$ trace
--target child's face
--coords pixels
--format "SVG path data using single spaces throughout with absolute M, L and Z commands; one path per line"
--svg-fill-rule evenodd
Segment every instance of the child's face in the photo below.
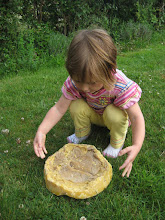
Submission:
M 103 89 L 103 84 L 99 82 L 95 81 L 93 81 L 81 82 L 77 80 L 73 80 L 76 86 L 80 91 L 93 93 L 101 89 L 102 87 Z

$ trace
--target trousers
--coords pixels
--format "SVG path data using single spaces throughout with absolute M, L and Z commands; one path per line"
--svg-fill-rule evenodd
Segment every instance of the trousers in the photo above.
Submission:
M 120 109 L 113 104 L 108 105 L 105 109 L 102 115 L 101 115 L 97 113 L 86 103 L 84 99 L 78 99 L 71 102 L 69 110 L 74 123 L 75 129 L 75 135 L 78 137 L 83 137 L 90 134 L 91 130 L 91 124 L 94 124 L 100 126 L 107 127 L 110 131 L 110 142 L 111 146 L 117 149 L 123 146 L 125 139 L 128 127 L 128 116 L 126 112 L 126 111 Z

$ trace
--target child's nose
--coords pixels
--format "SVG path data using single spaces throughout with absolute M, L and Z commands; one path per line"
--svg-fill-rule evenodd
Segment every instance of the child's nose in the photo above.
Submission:
M 83 84 L 82 86 L 82 90 L 85 92 L 89 92 L 89 85 L 87 84 Z

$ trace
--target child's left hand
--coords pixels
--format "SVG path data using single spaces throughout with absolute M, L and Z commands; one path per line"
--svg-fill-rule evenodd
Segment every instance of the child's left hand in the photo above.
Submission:
M 133 145 L 131 146 L 130 146 L 120 151 L 119 156 L 121 156 L 127 153 L 128 155 L 127 159 L 125 161 L 121 167 L 120 166 L 119 170 L 124 169 L 123 174 L 122 172 L 122 177 L 124 177 L 127 173 L 127 176 L 128 178 L 132 169 L 132 166 L 133 162 L 135 159 L 140 150 L 138 146 L 134 145 Z

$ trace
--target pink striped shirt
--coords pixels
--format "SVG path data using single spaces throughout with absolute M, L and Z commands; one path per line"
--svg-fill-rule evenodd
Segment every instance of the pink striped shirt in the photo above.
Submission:
M 142 91 L 140 87 L 133 81 L 126 77 L 124 73 L 120 70 L 116 70 L 115 76 L 116 78 L 116 83 L 114 89 L 110 91 L 103 88 L 98 91 L 91 93 L 80 92 L 76 87 L 73 81 L 69 76 L 65 82 L 62 88 L 62 92 L 67 99 L 74 100 L 84 98 L 90 107 L 92 107 L 97 113 L 102 114 L 103 114 L 105 108 L 109 105 L 113 103 L 116 106 L 122 109 L 127 109 L 134 104 L 138 102 L 141 96 Z

